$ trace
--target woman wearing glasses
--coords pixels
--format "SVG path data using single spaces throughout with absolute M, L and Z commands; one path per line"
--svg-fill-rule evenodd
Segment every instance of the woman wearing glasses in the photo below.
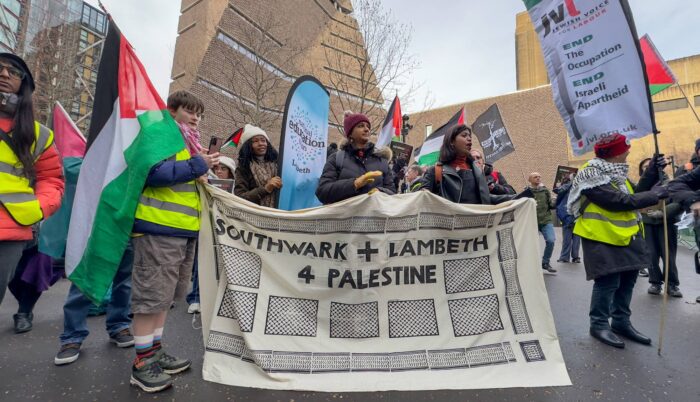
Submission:
M 26 244 L 33 239 L 32 226 L 56 212 L 60 205 L 64 187 L 62 167 L 55 147 L 53 132 L 35 121 L 33 112 L 32 95 L 35 88 L 33 77 L 26 64 L 20 57 L 10 53 L 0 53 L 0 303 L 3 298 L 8 284 L 13 277 Z M 23 303 L 21 299 L 18 313 L 14 315 L 16 332 L 25 332 L 31 329 L 32 309 L 35 300 Z

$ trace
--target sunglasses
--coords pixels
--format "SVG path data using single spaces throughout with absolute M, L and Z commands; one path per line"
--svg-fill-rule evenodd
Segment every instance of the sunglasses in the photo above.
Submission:
M 3 70 L 6 70 L 8 74 L 11 78 L 22 80 L 24 79 L 25 75 L 25 73 L 21 70 L 13 66 L 9 65 L 0 64 L 0 72 L 1 74 Z

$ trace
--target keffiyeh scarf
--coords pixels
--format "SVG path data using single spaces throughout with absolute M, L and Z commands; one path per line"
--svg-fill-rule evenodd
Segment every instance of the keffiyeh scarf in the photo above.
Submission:
M 576 217 L 580 216 L 580 208 L 581 192 L 585 190 L 609 184 L 613 184 L 622 192 L 627 194 L 629 193 L 626 182 L 629 169 L 629 165 L 625 163 L 611 163 L 599 158 L 595 158 L 590 160 L 587 166 L 576 174 L 572 184 L 567 205 L 568 213 Z
M 185 143 L 191 155 L 194 156 L 200 154 L 202 147 L 200 143 L 201 136 L 198 130 L 194 129 L 188 125 L 184 123 L 178 123 L 181 133 L 185 141 Z

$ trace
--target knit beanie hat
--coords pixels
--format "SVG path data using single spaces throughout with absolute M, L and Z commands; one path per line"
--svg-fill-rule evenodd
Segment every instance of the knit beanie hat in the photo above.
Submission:
M 606 159 L 620 155 L 630 149 L 630 145 L 626 137 L 618 133 L 615 133 L 610 136 L 598 141 L 594 146 L 595 155 L 599 158 Z
M 344 118 L 344 132 L 346 137 L 349 137 L 353 130 L 359 123 L 364 122 L 370 125 L 370 122 L 367 116 L 361 113 L 353 113 L 350 111 L 346 111 Z
M 249 124 L 245 124 L 240 140 L 238 147 L 242 147 L 245 143 L 247 141 L 258 135 L 263 135 L 269 142 L 270 140 L 268 136 L 265 131 L 258 127 Z

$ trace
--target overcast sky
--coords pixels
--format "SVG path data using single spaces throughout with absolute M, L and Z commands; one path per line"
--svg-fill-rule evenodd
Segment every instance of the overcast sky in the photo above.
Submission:
M 423 66 L 415 73 L 417 81 L 425 83 L 425 90 L 429 90 L 435 100 L 433 106 L 437 107 L 516 91 L 515 64 L 515 14 L 525 10 L 522 0 L 500 0 L 488 1 L 466 0 L 382 0 L 385 6 L 392 10 L 397 20 L 413 25 L 412 52 L 418 56 Z M 179 0 L 102 0 L 104 4 L 113 16 L 123 33 L 135 48 L 160 94 L 167 98 L 180 6 Z M 700 15 L 700 0 L 629 0 L 640 35 L 648 33 L 665 59 L 671 59 L 700 54 L 699 25 L 697 20 Z M 91 4 L 97 5 L 97 0 L 86 0 Z

